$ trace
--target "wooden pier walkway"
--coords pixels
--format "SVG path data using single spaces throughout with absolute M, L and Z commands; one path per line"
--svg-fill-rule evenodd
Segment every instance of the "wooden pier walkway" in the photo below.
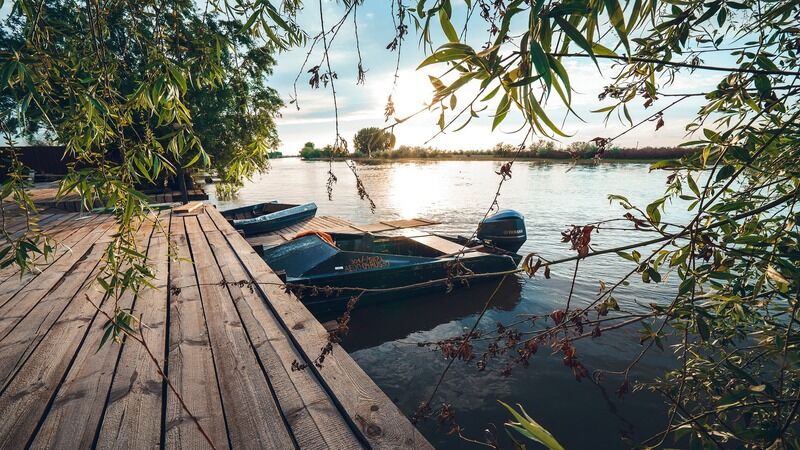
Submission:
M 114 308 L 94 280 L 100 270 L 103 253 L 116 227 L 109 215 L 42 214 L 40 225 L 60 242 L 54 256 L 35 273 L 22 274 L 11 267 L 0 269 L 0 448 L 188 448 L 210 448 L 186 408 L 195 416 L 217 449 L 234 448 L 431 448 L 429 443 L 340 346 L 325 358 L 322 369 L 311 363 L 326 343 L 327 332 L 296 298 L 284 291 L 277 276 L 212 206 L 197 213 L 181 215 L 168 210 L 159 214 L 160 228 L 147 221 L 138 231 L 138 239 L 155 271 L 155 288 L 121 298 L 121 304 L 142 320 L 146 347 L 130 339 L 100 347 L 106 319 L 95 306 L 109 314 Z M 181 398 L 172 392 L 148 355 L 150 351 Z M 293 361 L 309 365 L 305 370 L 292 370 Z M 169 258 L 170 239 L 177 257 Z M 9 224 L 23 231 L 22 221 Z
M 63 211 L 72 212 L 77 212 L 86 211 L 86 207 L 83 203 L 79 195 L 75 193 L 70 193 L 62 198 L 57 198 L 59 187 L 59 182 L 47 182 L 43 183 L 37 183 L 27 190 L 31 198 L 36 205 L 41 208 L 55 208 Z M 179 191 L 164 191 L 164 192 L 148 194 L 150 203 L 165 203 L 180 202 L 183 194 Z M 200 201 L 208 199 L 208 195 L 202 188 L 194 188 L 187 191 L 189 201 Z M 97 208 L 105 206 L 100 200 L 95 200 L 91 208 Z

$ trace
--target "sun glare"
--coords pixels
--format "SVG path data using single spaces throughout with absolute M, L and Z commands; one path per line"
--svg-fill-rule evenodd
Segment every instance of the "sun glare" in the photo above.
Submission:
M 448 187 L 441 181 L 441 177 L 436 176 L 430 168 L 414 164 L 396 164 L 391 173 L 389 199 L 393 208 L 401 218 L 412 218 L 420 216 L 423 211 L 429 211 L 432 203 L 436 203 L 439 199 L 447 196 Z

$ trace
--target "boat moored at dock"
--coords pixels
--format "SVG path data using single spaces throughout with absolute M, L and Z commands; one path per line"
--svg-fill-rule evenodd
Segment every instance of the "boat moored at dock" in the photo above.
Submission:
M 516 268 L 522 257 L 516 253 L 484 241 L 426 233 L 413 236 L 379 236 L 371 234 L 356 235 L 311 233 L 264 251 L 261 256 L 277 272 L 283 275 L 287 284 L 296 287 L 304 304 L 315 314 L 335 313 L 344 309 L 350 298 L 359 294 L 361 289 L 374 290 L 365 292 L 360 301 L 373 302 L 401 298 L 422 290 L 439 289 L 448 284 L 455 286 L 462 284 L 450 282 L 454 275 L 478 275 L 480 279 L 487 279 Z M 517 231 L 520 224 L 513 220 L 510 225 Z M 514 242 L 509 245 L 518 249 L 523 243 Z M 502 233 L 500 225 L 495 230 Z
M 315 216 L 318 207 L 313 202 L 300 205 L 278 203 L 274 201 L 225 210 L 221 212 L 234 228 L 243 232 L 245 236 L 249 236 L 266 233 L 284 228 Z

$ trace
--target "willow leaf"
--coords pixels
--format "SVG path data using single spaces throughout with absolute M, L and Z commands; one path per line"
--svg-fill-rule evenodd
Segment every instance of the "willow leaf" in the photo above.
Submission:
M 556 134 L 563 137 L 570 137 L 560 130 L 549 118 L 544 111 L 539 103 L 536 99 L 534 95 L 530 95 L 528 100 L 528 104 L 533 114 L 534 115 L 539 118 Z
M 604 2 L 609 19 L 617 32 L 628 54 L 630 55 L 630 46 L 628 40 L 628 35 L 625 24 L 623 13 L 618 0 L 604 0 Z
M 556 16 L 553 19 L 572 42 L 574 42 L 585 51 L 595 63 L 599 71 L 599 65 L 595 57 L 592 47 L 586 39 L 578 30 L 562 17 Z
M 458 34 L 453 26 L 447 13 L 443 8 L 439 13 L 439 18 L 441 27 L 445 35 L 450 42 L 459 42 Z
M 510 100 L 509 95 L 507 92 L 501 99 L 496 110 L 492 126 L 493 131 L 505 118 L 510 108 Z
M 547 56 L 540 45 L 536 40 L 530 40 L 530 52 L 532 61 L 538 73 L 549 91 L 552 85 L 552 75 Z

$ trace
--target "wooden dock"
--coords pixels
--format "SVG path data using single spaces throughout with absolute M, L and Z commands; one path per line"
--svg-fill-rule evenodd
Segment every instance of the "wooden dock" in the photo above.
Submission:
M 153 289 L 121 298 L 121 304 L 141 319 L 146 347 L 130 339 L 100 347 L 106 319 L 97 308 L 109 314 L 114 308 L 94 280 L 101 267 L 101 258 L 116 226 L 109 215 L 42 214 L 40 225 L 60 242 L 55 254 L 34 273 L 21 274 L 10 266 L 0 271 L 0 448 L 211 448 L 192 419 L 193 414 L 216 448 L 432 448 L 424 438 L 343 349 L 337 346 L 318 369 L 312 362 L 327 341 L 325 329 L 296 298 L 284 291 L 277 276 L 213 207 L 183 215 L 163 210 L 159 217 L 162 228 L 147 222 L 138 230 L 138 240 L 156 274 Z M 179 396 L 174 394 L 147 354 L 150 350 Z M 24 222 L 6 223 L 23 233 Z M 309 366 L 303 370 L 292 370 L 295 361 Z M 170 240 L 177 255 L 169 257 Z
M 47 183 L 37 183 L 27 191 L 36 205 L 41 208 L 55 208 L 69 212 L 76 212 L 87 211 L 85 206 L 77 194 L 71 193 L 61 198 L 57 198 L 59 182 L 49 182 Z M 167 191 L 158 193 L 148 194 L 149 203 L 169 203 L 182 201 L 182 193 L 179 191 Z M 197 188 L 188 190 L 187 194 L 190 201 L 200 201 L 208 199 L 208 195 L 203 189 Z M 92 206 L 92 208 L 99 208 L 105 205 L 97 199 Z

